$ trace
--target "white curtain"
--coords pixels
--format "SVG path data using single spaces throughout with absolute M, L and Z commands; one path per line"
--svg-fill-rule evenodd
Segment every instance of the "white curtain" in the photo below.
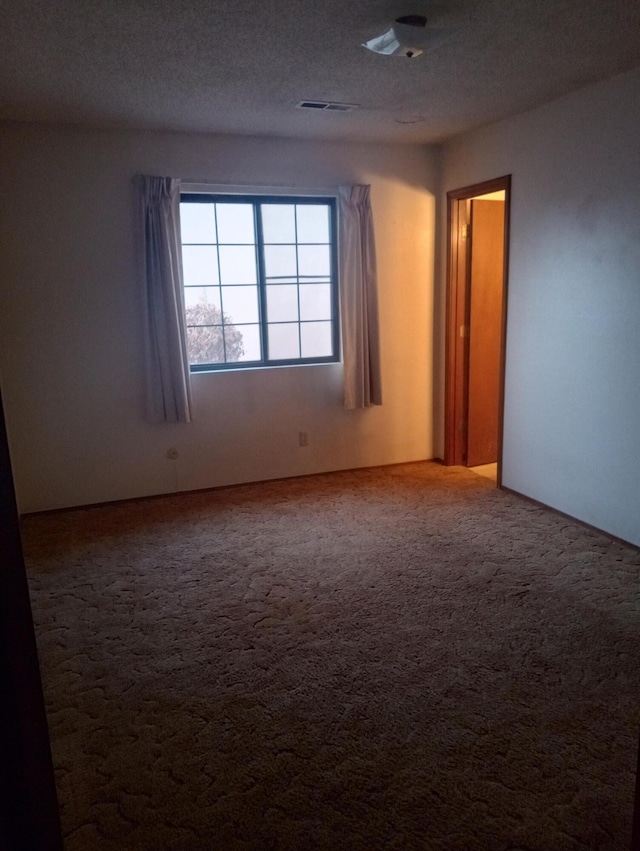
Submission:
M 138 176 L 135 180 L 137 194 L 140 230 L 139 239 L 141 274 L 143 291 L 147 392 L 147 415 L 153 422 L 190 422 L 192 418 L 189 363 L 187 354 L 179 218 L 180 185 L 177 179 L 151 176 Z
M 347 409 L 363 408 L 382 404 L 380 364 L 376 261 L 374 236 L 370 200 L 370 186 L 366 185 L 341 186 L 339 192 L 340 231 L 339 235 L 340 259 L 340 286 L 344 371 L 344 404 Z

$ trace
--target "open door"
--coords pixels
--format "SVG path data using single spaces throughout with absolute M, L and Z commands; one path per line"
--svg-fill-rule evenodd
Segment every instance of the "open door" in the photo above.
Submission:
M 469 241 L 471 245 L 467 297 L 469 313 L 466 447 L 466 466 L 471 467 L 496 463 L 498 459 L 498 443 L 500 412 L 500 372 L 501 368 L 504 243 L 504 219 L 505 201 L 501 198 L 471 200 Z
M 505 353 L 510 177 L 506 176 L 448 193 L 448 235 L 449 247 L 447 289 L 445 434 L 445 463 L 472 467 L 497 463 L 497 485 L 501 484 L 501 459 Z

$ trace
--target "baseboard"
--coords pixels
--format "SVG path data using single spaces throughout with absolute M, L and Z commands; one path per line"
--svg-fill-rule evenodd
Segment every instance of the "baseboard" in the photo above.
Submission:
M 611 540 L 633 548 L 640 553 L 640 546 L 634 543 L 584 521 L 545 503 L 504 485 L 500 485 L 500 489 L 514 495 L 526 500 L 531 503 L 554 513 L 593 532 L 603 535 Z
M 378 465 L 349 468 L 341 468 L 310 473 L 266 479 L 253 480 L 195 489 L 164 492 L 136 497 L 129 497 L 99 502 L 20 513 L 20 517 L 39 516 L 64 512 L 77 511 L 126 503 L 134 503 L 142 501 L 200 493 L 205 493 L 253 485 L 305 479 L 324 475 L 381 469 L 421 464 L 428 462 L 441 463 L 440 459 L 427 458 L 417 460 Z

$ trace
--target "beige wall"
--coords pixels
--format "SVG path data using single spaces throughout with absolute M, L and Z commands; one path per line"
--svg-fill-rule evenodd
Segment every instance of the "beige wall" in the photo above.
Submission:
M 584 90 L 532 112 L 499 123 L 451 142 L 444 148 L 442 214 L 447 191 L 512 173 L 512 192 L 503 484 L 625 539 L 640 544 L 639 482 L 640 478 L 640 222 L 640 70 Z M 436 316 L 438 376 L 441 387 L 443 342 L 444 276 L 440 278 Z M 442 452 L 442 395 L 436 404 L 436 453 Z
M 0 262 L 0 368 L 19 503 L 23 512 L 313 472 L 432 458 L 432 365 L 431 342 L 434 255 L 434 209 L 438 172 L 435 152 L 420 148 L 133 132 L 93 132 L 72 129 L 6 125 L 0 129 L 1 251 Z M 379 264 L 384 406 L 350 413 L 342 409 L 342 372 L 340 364 L 195 375 L 193 381 L 196 421 L 189 425 L 152 425 L 144 421 L 139 301 L 135 271 L 131 179 L 135 173 L 153 173 L 226 183 L 328 187 L 351 182 L 371 183 Z M 298 448 L 298 431 L 309 431 L 310 446 Z M 177 462 L 165 458 L 168 447 L 180 450 Z
M 33 126 L 1 126 L 0 191 L 0 367 L 20 509 L 28 511 L 246 481 L 439 456 L 442 451 L 444 264 L 434 257 L 434 193 L 442 186 L 440 229 L 442 249 L 446 191 L 509 173 L 513 175 L 504 462 L 505 485 L 622 537 L 640 544 L 640 515 L 637 507 L 640 424 L 640 284 L 640 161 L 638 157 L 640 70 L 455 140 L 445 147 L 442 166 L 436 149 L 133 132 L 96 132 Z M 134 258 L 131 176 L 141 171 L 228 183 L 329 187 L 348 182 L 371 182 L 378 242 L 385 405 L 379 409 L 346 413 L 341 406 L 341 366 L 332 365 L 196 375 L 193 382 L 197 421 L 190 425 L 152 425 L 144 421 L 139 307 Z M 310 447 L 298 448 L 298 431 L 309 431 Z M 180 451 L 177 463 L 165 458 L 172 445 Z

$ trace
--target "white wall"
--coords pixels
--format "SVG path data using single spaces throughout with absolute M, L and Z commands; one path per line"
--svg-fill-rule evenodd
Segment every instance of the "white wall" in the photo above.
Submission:
M 636 71 L 454 141 L 444 148 L 443 192 L 506 174 L 512 174 L 511 233 L 503 484 L 636 544 L 640 544 L 640 115 L 640 71 Z M 442 291 L 440 287 L 437 328 L 442 320 Z M 442 451 L 441 429 L 436 440 L 436 454 Z
M 435 152 L 421 148 L 131 132 L 97 132 L 39 126 L 4 125 L 0 130 L 0 231 L 3 247 L 0 257 L 0 371 L 20 510 L 24 512 L 196 488 L 432 457 L 432 340 L 434 210 L 438 171 Z M 379 266 L 384 406 L 350 413 L 342 408 L 342 372 L 340 364 L 195 375 L 193 381 L 196 421 L 189 425 L 151 425 L 144 420 L 139 298 L 135 270 L 131 177 L 139 172 L 227 183 L 328 187 L 350 182 L 371 183 Z M 310 446 L 298 448 L 298 431 L 309 431 Z M 180 457 L 175 463 L 165 458 L 168 447 L 178 447 Z

